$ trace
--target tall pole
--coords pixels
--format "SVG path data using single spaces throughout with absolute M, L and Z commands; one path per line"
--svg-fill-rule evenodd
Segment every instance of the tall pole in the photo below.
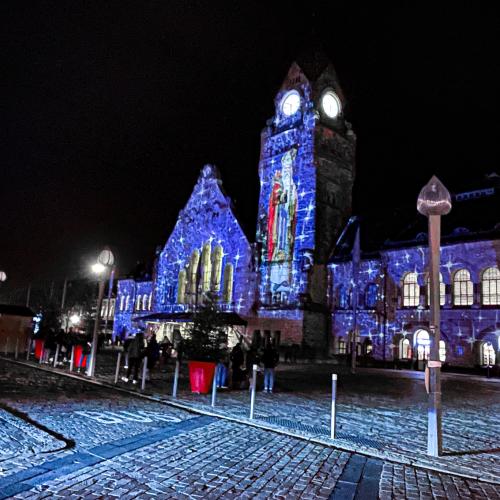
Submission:
M 98 341 L 98 333 L 99 329 L 100 313 L 102 305 L 104 294 L 105 284 L 105 280 L 101 279 L 99 282 L 99 288 L 97 304 L 96 316 L 94 326 L 93 336 L 91 349 L 90 360 L 87 372 L 87 376 L 93 377 L 95 373 L 96 360 Z
M 351 351 L 351 373 L 356 374 L 357 337 L 357 320 L 358 298 L 359 293 L 358 290 L 358 281 L 360 261 L 360 232 L 359 221 L 358 221 L 353 249 L 352 266 L 352 276 L 353 280 L 352 289 L 353 290 L 352 297 L 353 321 Z
M 65 305 L 66 296 L 67 288 L 67 278 L 65 278 L 63 286 L 62 296 L 61 303 L 61 312 L 63 312 Z
M 430 347 L 430 355 L 428 364 L 429 374 L 429 400 L 428 423 L 428 454 L 432 456 L 440 456 L 442 449 L 442 413 L 440 368 L 441 366 L 439 355 L 440 331 L 440 281 L 439 277 L 440 261 L 440 237 L 441 215 L 429 215 L 429 254 L 430 286 L 431 290 L 430 303 L 430 329 L 433 336 L 433 340 Z
M 427 365 L 429 385 L 428 414 L 428 429 L 427 452 L 430 456 L 438 457 L 442 452 L 442 411 L 441 388 L 441 363 L 439 357 L 440 331 L 440 248 L 441 216 L 447 214 L 451 209 L 451 199 L 449 193 L 441 182 L 434 175 L 429 182 L 420 192 L 417 203 L 417 210 L 428 217 L 429 247 L 430 297 L 430 327 L 432 338 L 429 360 Z
M 110 273 L 110 277 L 108 287 L 107 307 L 106 310 L 104 328 L 104 333 L 106 334 L 108 322 L 110 307 L 112 292 L 114 276 L 115 271 L 115 267 L 113 267 Z

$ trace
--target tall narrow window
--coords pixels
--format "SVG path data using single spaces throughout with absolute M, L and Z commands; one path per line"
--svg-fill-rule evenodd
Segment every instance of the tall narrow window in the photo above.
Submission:
M 207 242 L 203 248 L 201 260 L 202 270 L 203 275 L 202 278 L 203 282 L 202 283 L 202 289 L 204 293 L 210 290 L 211 280 L 211 270 L 212 266 L 211 261 L 211 243 Z
M 219 245 L 215 247 L 211 257 L 212 268 L 211 277 L 211 289 L 215 292 L 219 292 L 220 288 L 222 272 L 222 267 L 223 251 L 222 247 Z
M 482 366 L 494 366 L 496 361 L 496 354 L 493 346 L 491 342 L 482 342 L 481 347 L 481 362 Z
M 123 294 L 120 299 L 120 311 L 123 311 L 125 303 L 125 297 Z
M 400 359 L 411 359 L 412 355 L 412 352 L 410 343 L 409 339 L 405 338 L 402 338 L 400 342 Z
M 473 284 L 471 280 L 469 271 L 465 269 L 461 269 L 456 272 L 453 279 L 453 304 L 465 306 L 472 305 L 473 301 Z
M 179 272 L 178 278 L 177 297 L 177 303 L 179 304 L 183 304 L 185 303 L 186 281 L 186 271 L 187 270 L 183 269 Z
M 439 358 L 441 362 L 445 362 L 446 360 L 446 345 L 444 341 L 440 339 L 439 344 Z
M 148 310 L 151 310 L 152 308 L 152 298 L 153 296 L 152 291 L 149 295 L 148 300 Z
M 366 292 L 366 296 L 365 301 L 366 307 L 371 309 L 376 307 L 377 302 L 378 290 L 378 285 L 374 283 L 372 283 L 367 286 Z
M 198 250 L 199 249 L 195 249 L 192 254 L 189 267 L 189 298 L 188 302 L 195 304 L 197 303 L 198 283 L 198 270 L 200 258 L 200 254 Z
M 128 311 L 129 309 L 129 300 L 130 298 L 128 294 L 126 297 L 125 310 Z
M 148 306 L 149 298 L 147 294 L 144 294 L 143 297 L 143 307 L 142 307 L 144 311 L 148 310 Z
M 482 274 L 482 291 L 482 305 L 500 305 L 500 270 L 496 267 L 492 267 L 485 270 Z
M 135 305 L 135 309 L 136 311 L 140 310 L 141 306 L 141 295 L 138 295 L 136 298 Z
M 232 301 L 233 285 L 233 265 L 230 263 L 226 263 L 224 270 L 224 278 L 223 301 L 225 303 L 229 303 Z
M 111 318 L 114 316 L 115 312 L 116 303 L 116 299 L 111 299 L 110 309 L 109 312 L 108 317 Z
M 408 307 L 416 307 L 419 305 L 420 293 L 420 288 L 418 282 L 417 273 L 407 273 L 403 280 L 403 306 Z
M 439 284 L 440 293 L 440 305 L 442 306 L 445 304 L 446 300 L 446 287 L 444 283 L 443 282 L 443 278 L 441 272 L 439 275 L 440 285 Z M 428 276 L 427 281 L 427 305 L 431 306 L 430 305 L 430 279 Z
M 421 361 L 429 359 L 430 351 L 430 346 L 431 342 L 430 339 L 429 334 L 426 330 L 420 329 L 415 334 L 415 341 L 417 352 L 417 359 Z

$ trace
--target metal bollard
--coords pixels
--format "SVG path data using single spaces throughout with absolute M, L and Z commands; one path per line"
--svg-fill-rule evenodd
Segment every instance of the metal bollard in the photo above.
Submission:
M 42 348 L 40 354 L 39 360 L 39 364 L 41 365 L 45 354 L 45 350 L 46 349 Z
M 60 346 L 58 343 L 56 346 L 56 351 L 55 353 L 53 366 L 55 367 L 57 366 L 57 362 L 59 354 Z
M 118 353 L 116 368 L 115 373 L 114 383 L 117 384 L 119 376 L 120 367 L 121 361 L 122 352 L 120 350 Z
M 18 357 L 18 350 L 19 338 L 16 339 L 15 350 L 15 358 L 17 361 Z
M 214 372 L 213 382 L 212 387 L 211 404 L 212 407 L 215 407 L 216 398 L 217 388 L 217 365 L 216 368 Z
M 175 398 L 177 398 L 178 381 L 179 375 L 180 364 L 178 360 L 177 359 L 176 363 L 174 375 L 173 390 L 172 396 Z
M 332 388 L 331 411 L 331 422 L 330 437 L 331 439 L 335 439 L 336 416 L 336 400 L 337 378 L 337 374 L 332 374 Z
M 31 338 L 29 338 L 28 341 L 27 346 L 26 361 L 29 361 L 30 352 L 32 343 L 33 342 Z
M 69 371 L 72 372 L 74 367 L 74 357 L 75 347 L 73 344 L 71 351 L 70 362 Z
M 142 377 L 141 386 L 141 390 L 144 391 L 145 389 L 146 383 L 147 365 L 147 357 L 148 356 L 144 357 L 143 366 Z
M 253 366 L 252 381 L 251 393 L 250 412 L 250 419 L 254 419 L 254 413 L 255 397 L 256 387 L 257 373 L 258 367 L 255 363 Z

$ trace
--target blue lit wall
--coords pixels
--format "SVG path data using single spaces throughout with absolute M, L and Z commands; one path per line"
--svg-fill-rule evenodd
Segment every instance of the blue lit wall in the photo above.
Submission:
M 298 294 L 304 292 L 307 286 L 306 272 L 315 242 L 315 195 L 316 191 L 315 168 L 313 162 L 313 152 L 315 117 L 310 85 L 305 82 L 293 86 L 301 95 L 301 105 L 298 111 L 291 116 L 285 116 L 280 109 L 280 103 L 290 88 L 284 88 L 276 95 L 276 112 L 272 124 L 263 131 L 259 172 L 261 188 L 259 201 L 257 233 L 256 238 L 261 247 L 260 284 L 259 294 L 261 304 L 273 304 L 275 295 L 280 294 L 280 302 L 292 304 L 297 302 Z M 275 201 L 280 193 L 284 193 L 282 198 L 286 202 L 279 204 Z
M 233 264 L 234 274 L 232 300 L 230 307 L 239 313 L 246 314 L 252 305 L 254 298 L 255 274 L 252 270 L 252 254 L 250 245 L 231 209 L 231 201 L 222 191 L 222 184 L 216 168 L 210 165 L 205 165 L 202 170 L 188 203 L 180 213 L 173 231 L 159 257 L 154 288 L 154 310 L 159 311 L 183 311 L 187 306 L 177 302 L 179 272 L 188 265 L 192 254 L 195 249 L 202 253 L 204 244 L 210 243 L 212 250 L 217 246 L 222 247 L 223 255 L 220 289 L 223 290 L 224 272 L 227 263 Z
M 429 311 L 427 293 L 428 251 L 427 245 L 414 247 L 384 251 L 380 259 L 364 260 L 361 264 L 359 278 L 359 303 L 357 320 L 361 345 L 368 339 L 373 342 L 373 356 L 377 359 L 384 359 L 391 360 L 399 355 L 398 347 L 401 339 L 408 338 L 413 350 L 415 346 L 415 331 L 429 328 Z M 470 366 L 478 363 L 477 352 L 478 343 L 490 342 L 500 354 L 500 306 L 481 306 L 481 276 L 484 269 L 499 266 L 500 241 L 476 241 L 442 246 L 440 271 L 445 288 L 445 302 L 441 307 L 441 338 L 446 343 L 446 361 L 458 365 Z M 329 269 L 332 276 L 330 291 L 332 310 L 332 333 L 336 342 L 342 337 L 346 342 L 348 334 L 353 327 L 352 295 L 353 291 L 351 262 L 330 264 Z M 468 270 L 474 285 L 473 304 L 468 306 L 457 306 L 453 304 L 452 287 L 454 273 L 462 268 Z M 418 307 L 405 307 L 403 303 L 402 281 L 408 272 L 416 273 L 420 290 Z M 375 307 L 367 307 L 367 292 L 371 283 L 379 287 Z M 347 293 L 347 299 L 342 300 L 342 293 Z M 386 288 L 388 297 L 383 297 Z
M 117 296 L 115 310 L 115 315 L 113 329 L 113 337 L 121 337 L 123 330 L 128 335 L 136 333 L 141 328 L 145 325 L 141 322 L 133 321 L 138 317 L 148 314 L 149 310 L 145 307 L 142 299 L 145 295 L 149 297 L 152 292 L 153 284 L 151 281 L 136 281 L 132 279 L 126 279 L 124 280 L 119 280 L 117 284 Z M 140 305 L 137 308 L 137 296 L 141 297 Z

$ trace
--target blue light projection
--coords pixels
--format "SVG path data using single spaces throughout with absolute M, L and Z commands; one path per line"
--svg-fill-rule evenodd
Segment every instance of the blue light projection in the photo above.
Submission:
M 305 292 L 307 285 L 307 264 L 311 258 L 314 247 L 316 178 L 313 160 L 314 130 L 316 117 L 311 96 L 311 87 L 307 81 L 294 85 L 294 91 L 300 95 L 300 107 L 290 116 L 280 107 L 291 88 L 285 88 L 277 94 L 275 101 L 276 105 L 276 113 L 272 123 L 262 132 L 262 146 L 259 166 L 260 190 L 258 222 L 256 239 L 261 248 L 259 297 L 261 305 L 270 306 L 297 304 L 300 293 Z
M 378 360 L 384 358 L 390 360 L 401 356 L 403 339 L 409 339 L 413 354 L 417 357 L 416 331 L 429 328 L 428 285 L 428 249 L 425 245 L 406 248 L 393 249 L 382 251 L 380 259 L 366 259 L 361 262 L 358 287 L 359 303 L 357 319 L 360 344 L 368 340 L 373 344 L 372 356 Z M 446 349 L 446 361 L 458 365 L 473 365 L 479 363 L 478 352 L 481 344 L 488 341 L 497 346 L 500 337 L 499 308 L 481 308 L 480 284 L 482 273 L 486 268 L 498 266 L 497 257 L 500 245 L 494 241 L 475 241 L 441 246 L 441 273 L 445 289 L 445 302 L 441 309 L 441 336 Z M 352 279 L 352 262 L 343 262 L 328 265 L 333 277 L 329 294 L 334 298 L 335 306 L 332 312 L 332 333 L 336 339 L 342 338 L 346 340 L 353 327 L 353 313 L 349 299 L 355 289 Z M 462 269 L 469 270 L 472 282 L 476 283 L 473 305 L 456 307 L 453 302 L 453 279 L 455 272 Z M 405 307 L 402 284 L 404 277 L 409 272 L 417 274 L 419 289 L 418 305 L 414 307 Z M 388 297 L 383 297 L 386 289 Z
M 203 292 L 211 292 L 217 294 L 221 308 L 245 314 L 252 305 L 254 298 L 254 275 L 252 271 L 252 251 L 248 241 L 232 211 L 230 199 L 223 193 L 221 181 L 217 169 L 211 165 L 205 165 L 202 170 L 188 203 L 180 213 L 175 227 L 159 257 L 157 269 L 153 303 L 155 311 L 169 312 L 186 310 L 203 300 Z

